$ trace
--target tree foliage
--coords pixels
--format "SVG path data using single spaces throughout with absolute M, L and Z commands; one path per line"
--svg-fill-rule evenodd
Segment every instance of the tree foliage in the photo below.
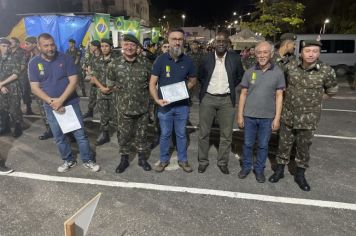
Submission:
M 266 37 L 274 37 L 278 34 L 285 32 L 295 32 L 300 31 L 304 23 L 304 21 L 302 17 L 305 7 L 303 4 L 290 0 L 272 1 L 274 2 L 265 0 L 261 3 L 260 1 L 256 2 L 256 11 L 252 13 L 252 22 L 246 22 L 242 23 L 242 29 L 247 27 L 256 32 L 260 33 Z

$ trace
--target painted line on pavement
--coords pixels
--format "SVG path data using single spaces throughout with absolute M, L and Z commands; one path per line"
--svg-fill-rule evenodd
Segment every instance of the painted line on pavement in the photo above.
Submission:
M 255 194 L 229 191 L 188 187 L 173 186 L 153 184 L 148 183 L 126 182 L 110 181 L 90 179 L 69 177 L 54 176 L 21 172 L 14 172 L 6 176 L 39 180 L 51 182 L 59 182 L 83 184 L 87 184 L 105 186 L 123 188 L 149 190 L 167 192 L 172 192 L 187 193 L 201 195 L 206 195 L 239 199 L 252 200 L 266 202 L 281 203 L 298 205 L 322 207 L 327 208 L 342 209 L 356 211 L 356 204 L 330 201 L 307 199 L 283 197 Z
M 347 112 L 356 113 L 356 110 L 349 110 L 335 109 L 321 109 L 324 111 L 330 111 L 343 112 Z
M 356 137 L 352 137 L 340 136 L 326 135 L 317 134 L 313 135 L 316 137 L 329 138 L 336 139 L 351 140 L 356 140 Z
M 356 97 L 351 97 L 337 96 L 333 96 L 332 99 L 343 100 L 356 100 Z

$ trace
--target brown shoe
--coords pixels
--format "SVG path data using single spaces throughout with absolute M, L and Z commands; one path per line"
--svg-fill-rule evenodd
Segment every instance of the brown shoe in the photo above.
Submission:
M 169 164 L 169 162 L 160 162 L 158 166 L 155 167 L 155 171 L 159 173 L 164 171 L 164 170 Z
M 186 172 L 189 173 L 193 171 L 193 170 L 189 163 L 187 162 L 182 162 L 178 161 L 178 165 Z

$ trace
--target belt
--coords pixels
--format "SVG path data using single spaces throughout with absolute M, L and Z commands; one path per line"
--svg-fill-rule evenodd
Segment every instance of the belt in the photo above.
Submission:
M 223 97 L 230 96 L 230 93 L 220 94 L 212 94 L 207 92 L 209 95 L 219 97 Z

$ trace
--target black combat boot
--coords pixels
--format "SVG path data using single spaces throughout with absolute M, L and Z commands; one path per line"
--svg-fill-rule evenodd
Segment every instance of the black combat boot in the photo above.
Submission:
M 102 131 L 98 137 L 95 144 L 97 146 L 99 146 L 104 144 L 110 142 L 110 138 L 109 133 L 108 131 Z
M 30 102 L 29 104 L 26 104 L 27 109 L 26 110 L 26 115 L 34 115 L 33 111 L 32 110 Z
M 10 125 L 9 114 L 5 111 L 0 111 L 0 135 L 3 135 L 11 132 Z
M 115 171 L 117 173 L 121 173 L 125 171 L 125 170 L 129 165 L 129 155 L 121 155 L 121 159 L 120 163 L 117 167 Z
M 49 126 L 47 124 L 46 126 L 46 130 L 43 134 L 38 137 L 40 140 L 46 140 L 50 138 L 53 138 L 53 134 Z
M 22 133 L 22 128 L 21 123 L 17 122 L 16 122 L 14 126 L 14 128 L 13 137 L 17 138 L 17 137 L 21 136 L 23 132 Z
M 305 174 L 305 169 L 303 168 L 297 167 L 297 169 L 296 173 L 294 177 L 295 182 L 297 183 L 301 190 L 302 189 L 304 191 L 309 191 L 311 190 L 309 185 L 306 180 L 305 177 L 304 172 Z
M 94 110 L 90 109 L 84 114 L 83 115 L 83 119 L 93 118 L 93 111 Z
M 144 171 L 150 171 L 152 169 L 150 164 L 148 163 L 146 159 L 145 154 L 141 153 L 139 153 L 138 156 L 138 165 L 142 167 Z
M 276 169 L 273 175 L 269 177 L 269 182 L 274 183 L 278 182 L 278 181 L 284 177 L 284 171 L 285 165 L 281 164 L 278 164 Z
M 4 174 L 8 174 L 14 171 L 12 170 L 14 169 L 8 168 L 5 164 L 5 160 L 4 160 L 0 158 L 0 175 Z

